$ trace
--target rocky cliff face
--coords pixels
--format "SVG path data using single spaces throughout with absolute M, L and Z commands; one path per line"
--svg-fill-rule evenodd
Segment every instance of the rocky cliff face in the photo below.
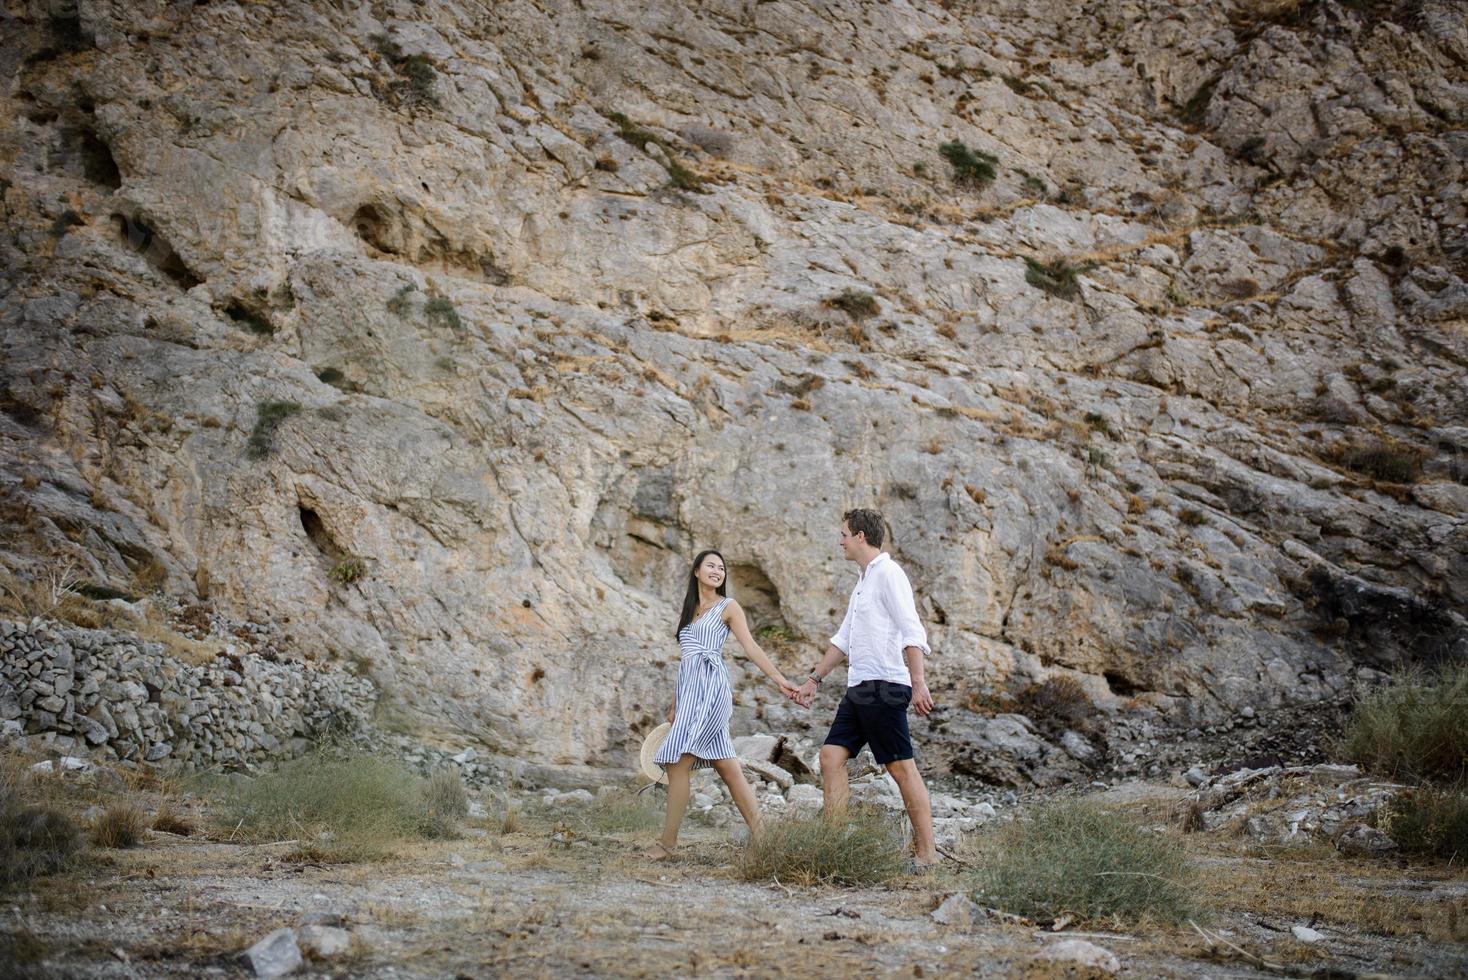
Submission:
M 791 672 L 806 666 L 837 621 L 855 570 L 839 561 L 834 535 L 844 507 L 883 508 L 932 635 L 931 676 L 944 712 L 918 727 L 942 765 L 963 771 L 995 736 L 988 718 L 1045 677 L 1073 677 L 1100 712 L 1150 711 L 1194 726 L 1342 692 L 1352 669 L 1463 654 L 1468 587 L 1464 159 L 1468 143 L 1468 12 L 1454 2 L 1018 3 L 121 3 L 9 3 L 0 50 L 5 76 L 0 134 L 4 563 L 18 571 L 70 557 L 96 585 L 151 587 L 279 626 L 295 656 L 357 662 L 416 726 L 543 762 L 548 773 L 624 764 L 630 735 L 665 710 L 675 668 L 672 622 L 687 560 L 702 545 L 724 550 L 737 594 Z M 737 726 L 797 724 L 744 669 Z

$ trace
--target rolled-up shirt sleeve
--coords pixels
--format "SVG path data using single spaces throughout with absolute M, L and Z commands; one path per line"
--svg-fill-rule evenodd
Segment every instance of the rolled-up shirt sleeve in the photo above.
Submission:
M 830 638 L 830 642 L 845 654 L 850 655 L 850 636 L 855 604 L 854 600 L 848 602 L 848 607 L 844 618 L 836 634 Z
M 904 571 L 894 564 L 888 569 L 883 581 L 883 599 L 894 622 L 899 640 L 899 651 L 911 646 L 918 647 L 926 656 L 930 653 L 925 630 L 918 616 L 912 587 Z

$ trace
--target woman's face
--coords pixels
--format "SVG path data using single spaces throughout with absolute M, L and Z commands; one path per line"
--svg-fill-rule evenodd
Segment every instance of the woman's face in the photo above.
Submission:
M 716 589 L 725 580 L 726 570 L 723 560 L 716 554 L 706 555 L 695 571 L 698 581 L 712 589 Z

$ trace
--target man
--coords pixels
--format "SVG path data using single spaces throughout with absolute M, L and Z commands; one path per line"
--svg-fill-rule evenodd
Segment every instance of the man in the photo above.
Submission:
M 924 781 L 914 761 L 907 720 L 909 703 L 923 717 L 934 708 L 924 677 L 924 657 L 929 651 L 925 631 L 917 616 L 911 584 L 903 571 L 881 548 L 884 538 L 884 520 L 878 511 L 857 508 L 844 514 L 839 543 L 845 558 L 855 562 L 861 570 L 839 630 L 797 694 L 799 702 L 809 707 L 819 685 L 844 656 L 848 659 L 847 689 L 820 753 L 825 812 L 832 817 L 844 811 L 848 798 L 847 761 L 869 743 L 875 760 L 886 767 L 899 788 L 913 829 L 916 869 L 927 868 L 938 861 L 933 834 L 930 801 Z

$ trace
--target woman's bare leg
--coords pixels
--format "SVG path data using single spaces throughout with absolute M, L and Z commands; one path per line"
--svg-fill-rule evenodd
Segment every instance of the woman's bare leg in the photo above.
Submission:
M 679 829 L 689 801 L 691 789 L 691 774 L 695 760 L 691 754 L 684 754 L 674 763 L 665 768 L 668 777 L 667 806 L 664 829 L 654 848 L 644 852 L 646 856 L 657 858 L 671 854 L 676 847 Z M 657 853 L 656 847 L 661 847 L 664 854 Z
M 751 842 L 755 840 L 763 833 L 763 822 L 753 790 L 743 775 L 742 767 L 737 758 L 712 760 L 713 766 L 728 788 L 733 799 L 749 829 Z

